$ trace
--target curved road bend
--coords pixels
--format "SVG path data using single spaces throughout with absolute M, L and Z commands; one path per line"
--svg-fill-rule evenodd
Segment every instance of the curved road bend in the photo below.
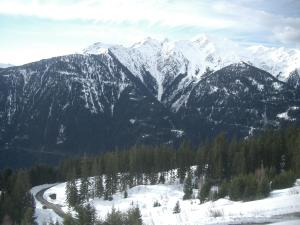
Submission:
M 44 200 L 43 194 L 44 196 L 45 191 L 52 187 L 53 186 L 46 188 L 45 188 L 36 193 L 35 197 L 42 205 L 47 207 L 47 208 L 51 209 L 58 215 L 62 218 L 64 218 L 66 214 L 66 213 L 62 211 L 64 210 L 62 210 L 60 205 L 51 203 L 49 202 L 45 199 Z

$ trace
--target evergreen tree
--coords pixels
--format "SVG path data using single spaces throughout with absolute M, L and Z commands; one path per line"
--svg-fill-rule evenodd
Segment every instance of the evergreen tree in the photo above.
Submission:
M 33 225 L 35 224 L 34 209 L 30 207 L 26 208 L 21 224 L 24 225 Z
M 70 214 L 67 214 L 64 216 L 63 225 L 75 225 L 76 224 L 74 219 L 73 218 Z
M 128 193 L 126 189 L 124 192 L 124 198 L 128 198 Z
M 193 191 L 192 180 L 192 176 L 191 172 L 189 172 L 187 177 L 184 183 L 184 193 L 183 200 L 190 199 L 192 198 Z
M 14 183 L 12 194 L 12 199 L 13 203 L 16 207 L 12 212 L 12 217 L 15 221 L 19 223 L 26 211 L 28 206 L 34 207 L 32 204 L 32 200 L 31 195 L 29 192 L 30 186 L 31 188 L 29 176 L 27 172 L 23 170 L 21 170 L 17 172 L 16 179 Z
M 200 190 L 199 188 L 198 196 L 199 201 L 200 199 L 200 203 L 204 203 L 209 194 L 211 187 L 210 183 L 209 182 L 205 182 L 203 186 L 202 186 Z
M 227 144 L 225 136 L 222 132 L 221 134 L 216 137 L 213 141 L 211 148 L 211 161 L 209 162 L 210 170 L 209 169 L 211 178 L 218 179 L 220 179 L 219 180 L 224 178 L 227 172 L 227 159 L 226 155 L 227 151 Z
M 124 224 L 125 219 L 123 214 L 120 211 L 116 210 L 113 206 L 111 213 L 108 213 L 107 217 L 105 221 L 105 224 L 110 225 L 119 225 Z
M 244 153 L 241 151 L 239 151 L 235 153 L 233 158 L 232 167 L 231 172 L 232 170 L 232 175 L 236 175 L 243 174 L 246 172 L 246 165 Z
M 157 184 L 158 176 L 159 175 L 155 172 L 151 172 L 149 175 L 150 184 L 153 185 Z
M 180 183 L 181 184 L 182 184 L 185 178 L 187 169 L 185 167 L 181 167 L 179 168 L 178 169 L 178 174 L 177 175 L 179 179 Z
M 113 198 L 112 199 L 113 189 L 113 185 L 112 176 L 110 175 L 106 175 L 105 184 L 104 199 L 106 200 L 110 200 L 110 202 Z
M 66 196 L 67 202 L 69 206 L 70 207 L 74 207 L 78 205 L 79 203 L 79 197 L 76 183 L 75 174 L 75 169 L 73 168 L 68 175 L 68 179 L 69 179 L 66 184 Z
M 134 207 L 136 208 L 131 209 L 128 211 L 126 216 L 127 218 L 125 220 L 125 225 L 141 225 L 143 224 L 142 219 L 141 213 L 138 207 Z
M 258 183 L 258 187 L 256 188 L 258 188 L 257 193 L 258 193 L 258 197 L 267 197 L 269 195 L 270 191 L 270 186 L 269 181 L 266 176 L 263 180 Z
M 81 203 L 88 202 L 91 195 L 90 192 L 89 188 L 90 186 L 90 182 L 88 177 L 89 175 L 89 170 L 88 161 L 86 157 L 84 157 L 81 163 L 81 176 L 80 193 L 80 199 Z
M 235 154 L 238 150 L 239 148 L 237 138 L 234 136 L 231 140 L 229 145 L 228 147 L 228 151 L 227 160 L 228 158 L 227 165 L 228 169 L 227 171 L 226 178 L 229 179 L 232 174 L 233 176 L 234 170 L 233 162 L 234 160 Z M 236 161 L 235 163 L 237 163 Z
M 290 155 L 293 155 L 291 162 L 293 169 L 297 175 L 298 176 L 300 176 L 300 133 L 298 133 L 297 137 L 296 137 L 294 142 L 296 143 L 290 148 L 292 149 Z
M 101 198 L 102 197 L 104 192 L 103 181 L 102 176 L 97 176 L 95 177 L 94 186 L 94 192 L 95 197 Z
M 180 206 L 179 201 L 177 201 L 173 210 L 173 213 L 176 214 L 180 213 L 181 211 L 181 210 Z
M 243 198 L 245 187 L 245 179 L 244 175 L 240 175 L 238 176 L 233 178 L 231 182 L 230 187 L 229 195 L 230 199 L 235 200 L 239 200 Z
M 86 225 L 94 225 L 96 221 L 96 212 L 94 207 L 89 204 L 85 205 L 87 206 L 81 206 L 77 208 L 77 214 L 78 212 L 77 219 L 79 224 Z
M 159 183 L 164 184 L 165 182 L 165 174 L 166 173 L 162 172 L 159 178 Z

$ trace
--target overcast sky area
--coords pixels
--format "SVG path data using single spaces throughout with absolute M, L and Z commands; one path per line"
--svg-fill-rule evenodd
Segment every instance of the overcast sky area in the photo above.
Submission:
M 161 39 L 168 38 L 172 40 L 191 39 L 198 35 L 203 33 L 220 38 L 230 39 L 244 45 L 260 44 L 268 46 L 295 48 L 300 48 L 300 0 L 239 0 L 223 1 L 217 0 L 213 1 L 205 0 L 80 0 L 0 0 L 0 63 L 11 63 L 17 65 L 45 58 L 77 52 L 95 42 L 113 43 L 129 45 L 146 37 Z

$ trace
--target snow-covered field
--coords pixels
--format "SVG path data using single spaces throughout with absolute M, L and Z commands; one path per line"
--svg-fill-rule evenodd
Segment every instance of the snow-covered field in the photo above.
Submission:
M 188 225 L 211 224 L 228 224 L 251 223 L 255 222 L 260 223 L 272 221 L 274 217 L 286 214 L 296 213 L 300 213 L 300 180 L 297 180 L 295 186 L 291 188 L 280 190 L 276 190 L 271 193 L 270 197 L 261 200 L 246 202 L 236 202 L 225 199 L 220 199 L 214 202 L 207 202 L 203 204 L 199 204 L 199 200 L 196 199 L 183 201 L 183 186 L 177 183 L 173 184 L 145 185 L 136 186 L 128 190 L 128 199 L 123 199 L 123 193 L 118 193 L 113 196 L 113 201 L 107 201 L 97 198 L 89 202 L 95 206 L 99 218 L 105 218 L 106 214 L 114 207 L 119 210 L 124 211 L 133 206 L 138 205 L 141 211 L 143 219 L 145 225 Z M 47 190 L 44 194 L 44 198 L 50 202 L 64 206 L 63 209 L 66 213 L 69 210 L 66 204 L 65 189 L 65 183 L 61 183 Z M 173 214 L 173 208 L 178 200 L 181 208 L 181 213 L 177 214 Z M 57 194 L 57 199 L 53 200 L 48 196 L 53 193 Z M 158 201 L 162 205 L 159 207 L 153 207 L 154 201 Z M 297 221 L 290 221 L 291 224 L 300 224 L 299 220 Z M 213 217 L 216 212 L 220 216 Z M 38 211 L 37 216 L 42 214 Z M 42 221 L 39 217 L 37 221 Z

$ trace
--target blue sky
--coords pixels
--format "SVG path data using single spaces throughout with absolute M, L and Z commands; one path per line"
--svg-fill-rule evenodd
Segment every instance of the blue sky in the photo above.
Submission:
M 261 44 L 271 46 L 278 46 L 300 48 L 300 0 L 233 0 L 229 1 L 221 0 L 210 1 L 206 0 L 80 0 L 0 0 L 0 63 L 21 64 L 58 55 L 73 53 L 95 42 L 114 43 L 129 45 L 144 38 L 149 36 L 160 39 L 168 38 L 173 40 L 184 39 L 191 39 L 199 34 L 204 33 L 214 36 L 230 39 L 244 45 L 255 44 Z

